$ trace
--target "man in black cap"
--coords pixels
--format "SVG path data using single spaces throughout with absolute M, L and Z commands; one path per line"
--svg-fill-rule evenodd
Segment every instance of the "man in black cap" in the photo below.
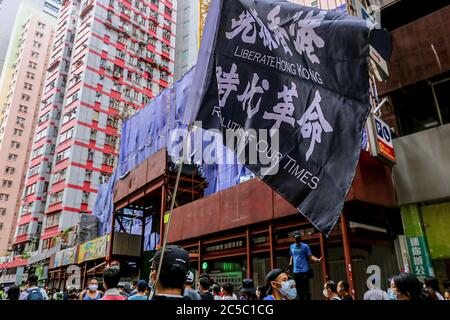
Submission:
M 190 299 L 187 297 L 183 297 L 184 284 L 185 282 L 189 266 L 190 259 L 187 251 L 180 247 L 175 245 L 167 245 L 165 249 L 158 282 L 157 282 L 157 273 L 160 261 L 161 261 L 161 251 L 156 252 L 156 253 L 152 260 L 150 279 L 150 281 L 153 285 L 154 294 L 153 295 L 152 300 L 181 300 Z
M 290 247 L 290 262 L 289 266 L 293 269 L 294 277 L 298 294 L 298 300 L 310 300 L 310 292 L 309 279 L 313 277 L 312 270 L 309 263 L 312 262 L 316 262 L 317 263 L 322 261 L 323 257 L 317 258 L 312 255 L 310 248 L 307 244 L 301 241 L 301 234 L 298 230 L 294 234 L 294 238 L 295 242 Z
M 240 289 L 241 297 L 240 295 L 240 300 L 257 300 L 256 295 L 256 288 L 252 279 L 245 279 L 242 281 L 242 285 Z

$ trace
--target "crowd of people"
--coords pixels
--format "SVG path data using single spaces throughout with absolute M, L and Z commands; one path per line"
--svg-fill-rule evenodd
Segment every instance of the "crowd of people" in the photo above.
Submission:
M 190 260 L 187 252 L 183 248 L 173 245 L 167 245 L 161 265 L 161 251 L 157 251 L 151 262 L 149 282 L 141 279 L 132 283 L 128 282 L 121 282 L 120 264 L 112 263 L 104 270 L 101 287 L 98 279 L 94 277 L 89 280 L 86 288 L 81 291 L 73 287 L 67 288 L 63 291 L 47 290 L 38 286 L 38 277 L 33 274 L 28 277 L 26 289 L 22 290 L 17 286 L 12 286 L 5 290 L 0 287 L 0 300 L 304 300 L 310 300 L 310 293 L 309 280 L 312 276 L 310 263 L 318 263 L 322 261 L 322 257 L 318 258 L 312 255 L 308 245 L 302 242 L 300 236 L 297 232 L 294 236 L 295 242 L 290 247 L 291 258 L 289 270 L 275 269 L 266 274 L 264 286 L 255 286 L 253 279 L 244 279 L 240 288 L 236 288 L 230 283 L 217 284 L 212 277 L 206 273 L 200 274 L 194 290 L 194 275 L 189 269 Z M 377 287 L 368 288 L 364 295 L 364 300 L 450 300 L 450 280 L 443 281 L 444 290 L 442 295 L 436 278 L 426 278 L 422 284 L 414 275 L 407 273 L 401 273 L 389 279 L 388 290 L 384 291 Z M 347 281 L 343 280 L 337 282 L 329 280 L 324 283 L 322 293 L 325 300 L 350 301 L 354 299 Z

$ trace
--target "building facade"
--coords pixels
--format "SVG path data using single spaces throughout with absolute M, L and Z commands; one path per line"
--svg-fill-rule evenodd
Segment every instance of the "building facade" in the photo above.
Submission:
M 24 176 L 29 155 L 37 112 L 40 101 L 41 91 L 49 54 L 49 48 L 53 38 L 56 19 L 39 8 L 25 1 L 19 8 L 13 29 L 10 46 L 7 57 L 8 61 L 14 61 L 12 72 L 10 79 L 4 78 L 2 85 L 3 89 L 9 83 L 2 111 L 0 127 L 0 255 L 6 254 L 10 247 L 23 189 Z
M 432 4 L 409 7 L 405 0 L 391 5 L 381 12 L 382 24 L 391 31 L 393 44 L 393 54 L 389 65 L 390 79 L 385 83 L 378 83 L 380 95 L 389 99 L 389 105 L 395 110 L 394 119 L 391 123 L 396 132 L 397 137 L 394 141 L 397 158 L 394 174 L 398 201 L 401 208 L 407 247 L 405 251 L 409 258 L 410 271 L 419 277 L 436 276 L 441 284 L 443 280 L 450 278 L 450 245 L 447 239 L 450 226 L 450 175 L 448 167 L 450 160 L 450 54 L 449 35 L 447 31 L 450 27 L 450 7 L 443 1 L 437 1 Z M 400 12 L 409 12 L 402 16 Z M 404 11 L 407 6 L 410 10 Z
M 62 231 L 72 229 L 78 222 L 80 213 L 92 213 L 98 185 L 108 179 L 116 162 L 119 133 L 118 129 L 122 120 L 132 114 L 163 89 L 171 85 L 173 79 L 176 11 L 175 4 L 170 1 L 71 0 L 63 2 L 48 69 L 28 171 L 24 196 L 15 241 L 17 252 L 39 249 L 37 244 L 32 242 L 31 236 L 36 233 L 40 234 L 39 250 L 45 250 L 53 247 Z M 36 223 L 29 223 L 30 216 Z

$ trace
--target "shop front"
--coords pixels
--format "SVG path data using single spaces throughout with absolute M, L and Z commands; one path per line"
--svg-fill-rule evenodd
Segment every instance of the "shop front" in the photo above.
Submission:
M 266 274 L 274 267 L 287 270 L 289 262 L 289 247 L 293 242 L 293 232 L 300 231 L 303 235 L 303 241 L 309 244 L 314 255 L 318 257 L 323 256 L 324 260 L 319 264 L 312 265 L 314 276 L 311 280 L 312 299 L 320 299 L 324 280 L 347 280 L 355 291 L 355 296 L 361 299 L 366 289 L 366 281 L 372 274 L 372 265 L 379 267 L 382 287 L 386 289 L 388 278 L 404 269 L 399 235 L 403 233 L 400 212 L 396 205 L 390 169 L 368 155 L 362 154 L 352 187 L 348 194 L 342 215 L 330 236 L 326 238 L 320 233 L 293 207 L 274 191 L 258 179 L 252 179 L 236 186 L 178 207 L 174 211 L 167 241 L 183 246 L 191 255 L 192 268 L 197 274 L 206 271 L 212 275 L 219 283 L 230 282 L 235 284 L 235 290 L 239 289 L 241 280 L 246 277 L 254 279 L 256 285 L 263 285 Z

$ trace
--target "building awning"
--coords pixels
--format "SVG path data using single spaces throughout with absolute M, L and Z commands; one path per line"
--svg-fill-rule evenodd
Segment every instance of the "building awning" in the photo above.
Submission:
M 26 259 L 19 259 L 21 258 L 13 260 L 13 261 L 0 264 L 0 270 L 3 269 L 8 269 L 10 268 L 24 266 L 28 264 L 28 260 Z

